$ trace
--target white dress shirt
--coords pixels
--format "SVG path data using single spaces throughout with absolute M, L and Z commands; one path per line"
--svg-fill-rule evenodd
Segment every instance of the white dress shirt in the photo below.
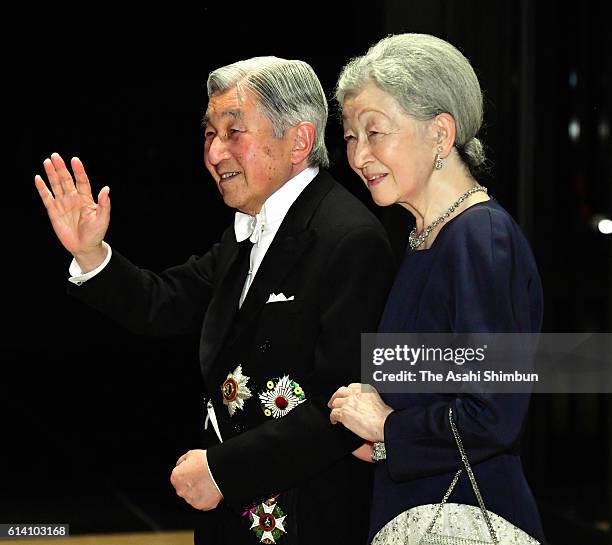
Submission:
M 287 182 L 282 186 L 266 200 L 260 212 L 255 216 L 250 216 L 241 212 L 236 212 L 234 224 L 236 238 L 239 243 L 249 238 L 253 244 L 250 256 L 250 265 L 238 306 L 241 307 L 263 259 L 275 236 L 288 210 L 305 188 L 318 173 L 318 167 L 309 167 Z
M 75 258 L 72 261 L 69 268 L 69 275 L 70 273 L 69 281 L 79 286 L 91 278 L 95 276 L 105 268 L 110 260 L 112 255 L 111 247 L 106 242 L 102 241 L 102 245 L 107 249 L 107 255 L 103 262 L 95 269 L 87 273 L 83 273 Z

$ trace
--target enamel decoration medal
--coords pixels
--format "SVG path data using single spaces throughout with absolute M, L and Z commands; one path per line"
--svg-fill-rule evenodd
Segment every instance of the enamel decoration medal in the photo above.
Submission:
M 223 404 L 227 406 L 230 416 L 233 416 L 236 410 L 239 409 L 243 410 L 245 401 L 252 397 L 252 393 L 246 384 L 250 378 L 242 373 L 241 365 L 238 365 L 234 371 L 228 374 L 226 379 L 222 385 L 221 389 L 223 400 Z
M 274 498 L 273 498 L 258 505 L 250 514 L 252 522 L 251 528 L 259 539 L 261 543 L 268 544 L 275 544 L 277 540 L 286 533 L 284 526 L 284 522 L 286 517 Z
M 259 398 L 265 415 L 269 417 L 277 418 L 281 418 L 301 403 L 306 400 L 305 394 L 299 384 L 292 380 L 289 376 L 286 375 L 281 378 L 269 380 L 266 385 L 267 389 L 259 394 Z

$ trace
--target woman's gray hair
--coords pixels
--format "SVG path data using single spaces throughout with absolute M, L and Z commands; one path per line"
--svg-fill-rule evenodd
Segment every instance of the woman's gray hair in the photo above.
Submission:
M 329 160 L 324 138 L 328 114 L 328 106 L 324 91 L 313 69 L 305 62 L 297 60 L 287 60 L 271 56 L 267 57 L 256 57 L 228 65 L 215 70 L 209 74 L 207 85 L 208 98 L 218 92 L 222 93 L 235 85 L 239 92 L 245 91 L 253 93 L 263 114 L 270 119 L 276 138 L 282 138 L 286 130 L 306 120 L 314 125 L 315 133 L 314 145 L 308 158 L 310 165 L 329 166 Z
M 456 122 L 455 145 L 462 159 L 473 172 L 485 162 L 484 146 L 476 136 L 481 127 L 483 119 L 483 99 L 478 79 L 470 63 L 458 49 L 442 39 L 426 34 L 409 33 L 388 36 L 371 47 L 365 55 L 350 60 L 341 71 L 334 96 L 341 107 L 347 96 L 358 94 L 367 84 L 372 83 L 395 98 L 407 114 L 421 121 L 427 121 L 444 112 L 451 114 Z

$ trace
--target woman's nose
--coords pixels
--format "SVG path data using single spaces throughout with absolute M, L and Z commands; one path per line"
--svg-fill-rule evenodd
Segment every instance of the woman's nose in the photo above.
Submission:
M 367 142 L 361 141 L 357 141 L 354 145 L 352 161 L 355 167 L 359 169 L 363 169 L 367 163 L 371 162 L 372 158 L 371 151 L 369 146 Z

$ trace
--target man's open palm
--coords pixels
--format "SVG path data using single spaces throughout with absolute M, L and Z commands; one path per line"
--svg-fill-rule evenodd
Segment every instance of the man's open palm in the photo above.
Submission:
M 110 206 L 109 189 L 106 185 L 99 193 L 97 203 L 93 200 L 90 184 L 82 162 L 77 158 L 72 159 L 71 164 L 76 184 L 60 155 L 53 153 L 50 159 L 46 159 L 43 164 L 51 189 L 49 189 L 41 176 L 35 175 L 35 184 L 46 208 L 54 230 L 62 244 L 73 256 L 77 257 L 99 252 L 110 221 Z

